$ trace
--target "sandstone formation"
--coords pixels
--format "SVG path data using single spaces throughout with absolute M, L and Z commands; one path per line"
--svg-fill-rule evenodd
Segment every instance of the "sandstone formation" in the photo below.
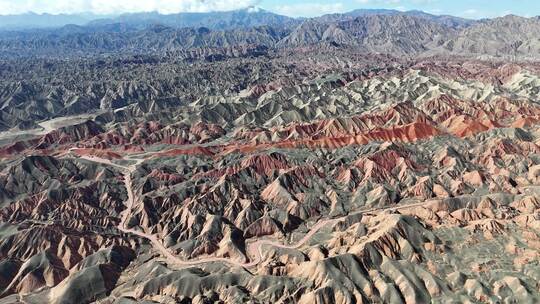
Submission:
M 108 19 L 95 27 L 46 30 L 38 37 L 33 31 L 0 33 L 0 140 L 0 303 L 491 303 L 539 303 L 540 193 L 540 66 L 534 61 L 505 62 L 509 55 L 515 59 L 536 59 L 538 18 L 505 17 L 478 21 L 414 12 L 354 12 L 301 20 L 275 16 L 264 11 L 254 15 L 217 13 L 202 25 L 169 17 L 167 25 L 140 25 L 135 17 L 123 16 L 125 24 L 112 32 Z M 50 52 L 70 55 L 60 59 Z M 184 28 L 184 21 L 199 27 Z

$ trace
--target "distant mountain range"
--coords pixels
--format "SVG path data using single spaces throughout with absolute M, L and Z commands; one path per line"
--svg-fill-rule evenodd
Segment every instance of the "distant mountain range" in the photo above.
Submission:
M 120 23 L 128 25 L 132 27 L 141 29 L 153 25 L 162 25 L 176 28 L 195 27 L 204 27 L 212 29 L 221 30 L 244 28 L 267 25 L 283 25 L 298 24 L 300 20 L 280 15 L 256 8 L 249 8 L 240 10 L 220 12 L 196 13 L 161 14 L 156 12 L 127 14 L 122 15 L 112 18 L 103 18 L 89 22 L 88 26 L 105 25 Z
M 452 16 L 438 16 L 419 11 L 371 10 L 357 10 L 342 14 L 333 14 L 307 19 L 297 19 L 279 15 L 261 9 L 250 8 L 228 12 L 163 14 L 155 13 L 126 14 L 120 16 L 103 18 L 87 15 L 64 15 L 48 25 L 60 24 L 65 21 L 75 21 L 71 24 L 53 28 L 23 29 L 22 23 L 18 24 L 18 29 L 0 31 L 0 56 L 73 56 L 99 54 L 157 54 L 184 51 L 195 48 L 210 49 L 245 47 L 254 47 L 258 50 L 310 46 L 321 44 L 332 47 L 350 48 L 352 52 L 389 54 L 396 56 L 412 56 L 453 55 L 477 57 L 535 59 L 540 57 L 540 17 L 528 18 L 511 15 L 494 19 L 470 20 Z M 50 15 L 30 15 L 25 24 L 43 24 Z M 14 25 L 15 16 L 1 16 L 0 26 Z M 89 21 L 82 25 L 84 17 Z
M 107 18 L 113 17 L 111 16 L 97 15 L 89 13 L 83 14 L 47 14 L 25 13 L 26 14 L 12 15 L 0 15 L 0 29 L 7 30 L 37 29 L 42 28 L 50 28 L 61 27 L 69 24 L 78 25 L 85 25 L 93 20 Z
M 238 28 L 244 28 L 265 25 L 273 25 L 293 23 L 297 23 L 301 20 L 272 13 L 259 8 L 251 7 L 245 9 L 230 11 L 199 13 L 191 13 L 161 14 L 157 12 L 130 13 L 118 15 L 98 15 L 90 13 L 80 14 L 61 14 L 57 15 L 29 13 L 17 15 L 0 15 L 0 29 L 9 30 L 20 30 L 52 28 L 62 27 L 67 25 L 90 26 L 100 26 L 121 23 L 131 27 L 141 29 L 153 25 L 163 25 L 177 28 L 190 27 L 205 27 L 224 30 Z
M 89 26 L 101 26 L 121 23 L 130 27 L 140 29 L 154 25 L 162 25 L 176 28 L 193 27 L 205 27 L 218 30 L 224 30 L 269 25 L 292 25 L 300 23 L 307 18 L 293 18 L 277 14 L 255 7 L 249 7 L 241 10 L 200 13 L 161 14 L 157 12 L 130 13 L 118 15 L 98 15 L 90 13 L 74 14 L 43 14 L 29 13 L 17 15 L 0 15 L 0 29 L 9 30 L 56 28 L 68 25 Z M 347 13 L 339 14 L 329 14 L 314 18 L 321 22 L 329 22 L 348 19 L 353 19 L 357 17 L 377 15 L 409 15 L 442 22 L 452 26 L 469 24 L 474 21 L 452 16 L 438 16 L 419 11 L 412 11 L 404 12 L 396 10 L 382 9 L 359 9 Z

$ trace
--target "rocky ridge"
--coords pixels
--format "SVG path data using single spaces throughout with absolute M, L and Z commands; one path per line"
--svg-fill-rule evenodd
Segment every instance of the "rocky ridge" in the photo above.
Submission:
M 1 149 L 0 267 L 3 302 L 60 303 L 103 301 L 205 302 L 277 302 L 324 303 L 383 302 L 427 303 L 433 301 L 536 301 L 537 227 L 538 140 L 539 106 L 535 99 L 538 83 L 537 68 L 531 64 L 508 65 L 473 61 L 460 62 L 420 61 L 368 74 L 330 74 L 294 84 L 265 87 L 265 92 L 253 94 L 248 90 L 228 96 L 204 98 L 168 109 L 149 108 L 145 115 L 132 114 L 127 121 L 123 113 L 135 113 L 140 104 L 129 104 L 116 111 L 99 113 L 92 117 L 42 123 L 51 129 L 4 144 Z

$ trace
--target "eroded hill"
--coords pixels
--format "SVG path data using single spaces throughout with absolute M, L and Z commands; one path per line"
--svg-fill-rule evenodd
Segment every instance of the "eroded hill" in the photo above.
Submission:
M 452 59 L 419 60 L 402 62 L 387 56 L 331 56 L 321 51 L 317 58 L 288 57 L 229 59 L 219 63 L 196 62 L 183 72 L 184 63 L 140 62 L 114 67 L 114 62 L 104 62 L 107 77 L 116 81 L 81 81 L 100 70 L 95 66 L 79 72 L 63 66 L 47 77 L 65 79 L 60 71 L 69 71 L 72 81 L 44 84 L 43 63 L 35 63 L 33 78 L 5 85 L 4 130 L 18 125 L 22 130 L 2 133 L 0 185 L 0 286 L 4 303 L 89 303 L 97 300 L 114 303 L 145 301 L 161 303 L 270 303 L 323 303 L 538 302 L 539 207 L 538 193 L 540 160 L 539 129 L 540 105 L 536 102 L 540 76 L 535 63 L 511 64 Z M 148 79 L 140 82 L 133 75 Z

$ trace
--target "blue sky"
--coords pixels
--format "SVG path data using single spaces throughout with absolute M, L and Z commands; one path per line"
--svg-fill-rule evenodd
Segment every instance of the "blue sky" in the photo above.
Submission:
M 416 9 L 435 14 L 448 14 L 470 18 L 494 17 L 509 14 L 514 14 L 528 17 L 540 15 L 540 0 L 334 0 L 330 1 L 318 0 L 0 0 L 0 14 L 17 14 L 31 11 L 39 13 L 70 13 L 91 12 L 101 14 L 110 14 L 147 11 L 158 11 L 162 13 L 170 13 L 195 11 L 229 10 L 255 6 L 286 15 L 296 17 L 300 16 L 307 17 L 330 13 L 344 12 L 360 8 L 383 8 L 403 10 L 409 10 Z
M 434 14 L 446 14 L 476 19 L 478 18 L 502 16 L 509 14 L 513 14 L 530 17 L 540 15 L 540 0 L 348 0 L 323 1 L 311 0 L 298 0 L 294 1 L 276 0 L 263 0 L 259 6 L 288 15 L 317 15 L 322 13 L 326 13 L 348 11 L 358 8 L 383 8 L 403 10 L 411 10 L 416 9 L 425 11 Z

